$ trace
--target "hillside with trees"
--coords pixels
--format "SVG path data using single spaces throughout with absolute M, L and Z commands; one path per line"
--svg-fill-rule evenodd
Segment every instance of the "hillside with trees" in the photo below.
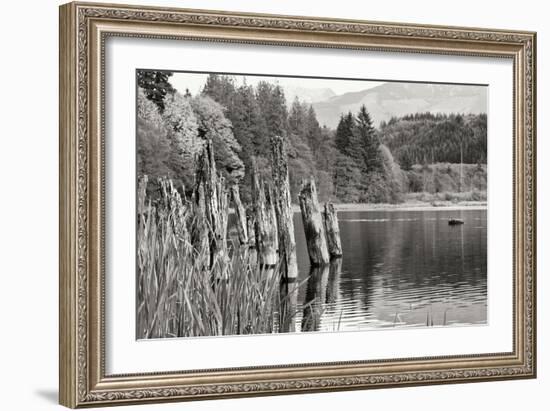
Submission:
M 218 167 L 228 181 L 239 184 L 243 203 L 251 200 L 250 184 L 251 172 L 254 162 L 266 177 L 270 176 L 271 136 L 281 136 L 287 142 L 288 162 L 292 201 L 296 202 L 301 180 L 314 176 L 320 199 L 343 203 L 395 203 L 404 201 L 409 193 L 425 192 L 430 194 L 473 190 L 478 194 L 486 190 L 487 128 L 487 115 L 435 114 L 427 113 L 407 115 L 384 122 L 376 130 L 367 106 L 361 105 L 358 111 L 341 114 L 335 130 L 320 125 L 313 105 L 296 98 L 287 106 L 284 89 L 276 83 L 261 81 L 254 86 L 227 75 L 209 75 L 199 94 L 193 95 L 187 90 L 183 93 L 170 85 L 170 72 L 139 71 L 138 75 L 137 108 L 137 158 L 138 174 L 153 177 L 168 177 L 185 190 L 192 186 L 196 156 L 208 140 L 212 141 Z M 461 162 L 475 166 L 466 168 L 471 175 L 465 177 L 464 166 L 457 170 L 456 165 Z
M 382 122 L 380 126 L 380 138 L 389 148 L 403 169 L 408 170 L 414 164 L 431 164 L 441 162 L 475 164 L 485 164 L 487 160 L 487 114 L 481 114 L 453 114 L 449 115 L 445 114 L 420 113 L 397 118 L 393 117 L 387 122 Z

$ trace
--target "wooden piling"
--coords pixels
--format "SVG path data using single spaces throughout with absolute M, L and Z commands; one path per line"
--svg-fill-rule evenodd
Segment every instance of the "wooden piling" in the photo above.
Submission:
M 313 178 L 302 182 L 302 186 L 299 195 L 299 200 L 308 251 L 311 265 L 314 266 L 319 266 L 328 264 L 330 260 L 327 244 L 324 225 L 317 196 L 316 186 Z
M 228 257 L 227 250 L 227 227 L 228 205 L 228 194 L 225 188 L 225 182 L 223 177 L 217 174 L 212 143 L 209 139 L 198 159 L 198 165 L 196 174 L 195 189 L 195 199 L 197 208 L 200 214 L 204 213 L 204 217 L 208 232 L 208 239 L 210 251 L 210 266 L 212 267 L 216 262 L 221 263 L 226 262 Z
M 258 254 L 258 259 L 261 266 L 274 266 L 277 262 L 277 250 L 276 246 L 277 238 L 277 228 L 273 221 L 273 204 L 267 202 L 264 184 L 257 168 L 256 164 L 253 164 L 252 171 L 252 194 L 255 222 L 255 227 L 256 247 Z
M 240 198 L 239 187 L 237 183 L 231 185 L 231 196 L 232 202 L 236 217 L 236 223 L 238 236 L 240 244 L 244 245 L 248 244 L 249 240 L 248 235 L 248 231 L 247 218 L 245 210 Z
M 255 218 L 254 209 L 249 209 L 247 210 L 246 217 L 247 228 L 248 238 L 248 242 L 249 248 L 256 248 L 255 227 Z
M 333 204 L 329 202 L 325 203 L 323 216 L 325 229 L 327 240 L 327 245 L 329 254 L 331 258 L 335 258 L 342 257 L 343 254 L 342 249 L 340 236 L 339 225 L 337 215 Z
M 271 140 L 272 150 L 272 170 L 275 198 L 275 207 L 279 240 L 279 253 L 282 263 L 283 276 L 287 279 L 296 279 L 298 275 L 298 269 L 296 251 L 296 245 L 290 189 L 287 154 L 284 139 L 280 136 L 276 136 Z
M 193 248 L 199 253 L 205 249 L 209 249 L 209 237 L 210 235 L 206 215 L 206 210 L 204 189 L 204 185 L 199 181 L 195 186 L 192 198 L 194 223 L 192 224 L 191 241 Z
M 277 223 L 276 205 L 275 204 L 276 199 L 274 194 L 273 185 L 269 182 L 265 184 L 266 205 L 268 213 L 269 221 L 269 225 L 274 233 L 273 246 L 277 253 L 279 252 L 279 239 Z

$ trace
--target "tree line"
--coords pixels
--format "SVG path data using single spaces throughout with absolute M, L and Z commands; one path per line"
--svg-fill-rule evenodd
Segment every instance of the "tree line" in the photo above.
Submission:
M 382 122 L 380 128 L 381 139 L 389 148 L 403 169 L 408 171 L 413 164 L 454 163 L 477 164 L 487 164 L 487 114 L 445 114 L 419 113 L 398 118 L 394 117 L 387 122 Z
M 413 165 L 440 162 L 460 163 L 460 143 L 464 162 L 486 162 L 486 116 L 417 114 L 392 119 L 376 130 L 366 106 L 362 106 L 358 112 L 342 114 L 335 131 L 320 125 L 313 106 L 296 98 L 288 108 L 283 88 L 275 83 L 260 80 L 255 87 L 246 83 L 238 84 L 234 76 L 210 74 L 200 92 L 193 96 L 187 89 L 183 94 L 174 89 L 169 82 L 170 72 L 138 71 L 137 153 L 138 173 L 153 176 L 167 176 L 183 187 L 191 187 L 196 156 L 208 138 L 212 141 L 218 167 L 226 179 L 240 185 L 241 197 L 245 203 L 251 200 L 250 179 L 253 162 L 268 178 L 271 174 L 269 166 L 271 136 L 282 136 L 287 142 L 288 163 L 292 201 L 296 203 L 301 181 L 312 176 L 316 179 L 320 201 L 342 202 L 400 202 L 403 194 L 409 191 L 407 172 Z

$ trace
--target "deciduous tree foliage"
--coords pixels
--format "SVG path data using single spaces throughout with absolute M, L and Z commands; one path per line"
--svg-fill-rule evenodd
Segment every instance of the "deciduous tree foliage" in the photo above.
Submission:
M 138 146 L 137 159 L 138 173 L 152 177 L 170 177 L 180 189 L 188 190 L 192 187 L 195 171 L 196 157 L 208 139 L 212 140 L 218 167 L 229 181 L 239 181 L 244 175 L 244 166 L 239 156 L 241 148 L 233 135 L 231 123 L 224 115 L 222 106 L 207 96 L 186 97 L 177 92 L 168 95 L 164 101 L 164 109 L 162 113 L 147 97 L 143 89 L 138 89 L 137 106 L 138 121 L 137 126 L 137 136 Z
M 198 136 L 203 140 L 211 140 L 213 144 L 215 158 L 218 169 L 222 171 L 226 179 L 231 183 L 240 181 L 244 175 L 244 165 L 239 156 L 242 148 L 233 135 L 232 126 L 231 122 L 225 117 L 223 107 L 208 96 L 196 96 L 190 100 L 191 106 L 197 118 L 198 130 Z

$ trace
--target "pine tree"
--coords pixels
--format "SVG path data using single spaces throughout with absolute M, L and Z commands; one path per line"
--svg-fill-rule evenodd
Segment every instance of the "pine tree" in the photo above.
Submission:
M 147 98 L 153 102 L 159 107 L 160 111 L 164 110 L 165 105 L 164 101 L 166 96 L 175 92 L 175 90 L 168 80 L 174 74 L 171 72 L 163 71 L 137 70 L 137 83 L 138 87 L 142 88 Z
M 317 157 L 322 144 L 321 128 L 317 119 L 315 111 L 312 105 L 309 105 L 306 116 L 306 139 L 308 143 L 312 150 L 313 154 Z
M 267 145 L 270 140 L 271 136 L 278 135 L 285 136 L 288 125 L 288 116 L 285 97 L 283 89 L 278 85 L 271 84 L 265 81 L 261 81 L 257 86 L 256 93 L 257 101 L 263 118 L 265 123 L 265 133 L 263 136 Z M 270 152 L 267 150 L 266 154 Z
M 233 105 L 228 108 L 226 115 L 233 125 L 233 133 L 241 148 L 240 158 L 242 159 L 245 168 L 244 175 L 240 189 L 241 199 L 246 202 L 251 201 L 251 190 L 249 185 L 252 167 L 252 158 L 259 154 L 255 146 L 262 122 L 261 115 L 255 96 L 254 88 L 249 85 L 242 85 L 237 89 Z
M 360 167 L 367 173 L 383 171 L 383 160 L 380 154 L 380 141 L 372 124 L 372 120 L 367 110 L 365 105 L 362 105 L 357 116 L 356 126 L 354 130 L 356 153 L 353 158 L 363 157 Z
M 208 96 L 224 107 L 227 108 L 234 106 L 234 100 L 236 87 L 235 86 L 235 80 L 232 76 L 214 74 L 210 74 L 207 78 L 204 86 L 201 92 L 201 94 Z
M 339 152 L 345 155 L 349 155 L 353 150 L 352 143 L 353 135 L 355 124 L 355 119 L 353 115 L 350 110 L 346 115 L 342 114 L 336 130 L 335 141 L 335 146 Z
M 288 128 L 289 132 L 295 135 L 303 137 L 305 136 L 307 132 L 306 113 L 304 107 L 300 101 L 298 97 L 295 97 L 289 112 L 288 119 Z

